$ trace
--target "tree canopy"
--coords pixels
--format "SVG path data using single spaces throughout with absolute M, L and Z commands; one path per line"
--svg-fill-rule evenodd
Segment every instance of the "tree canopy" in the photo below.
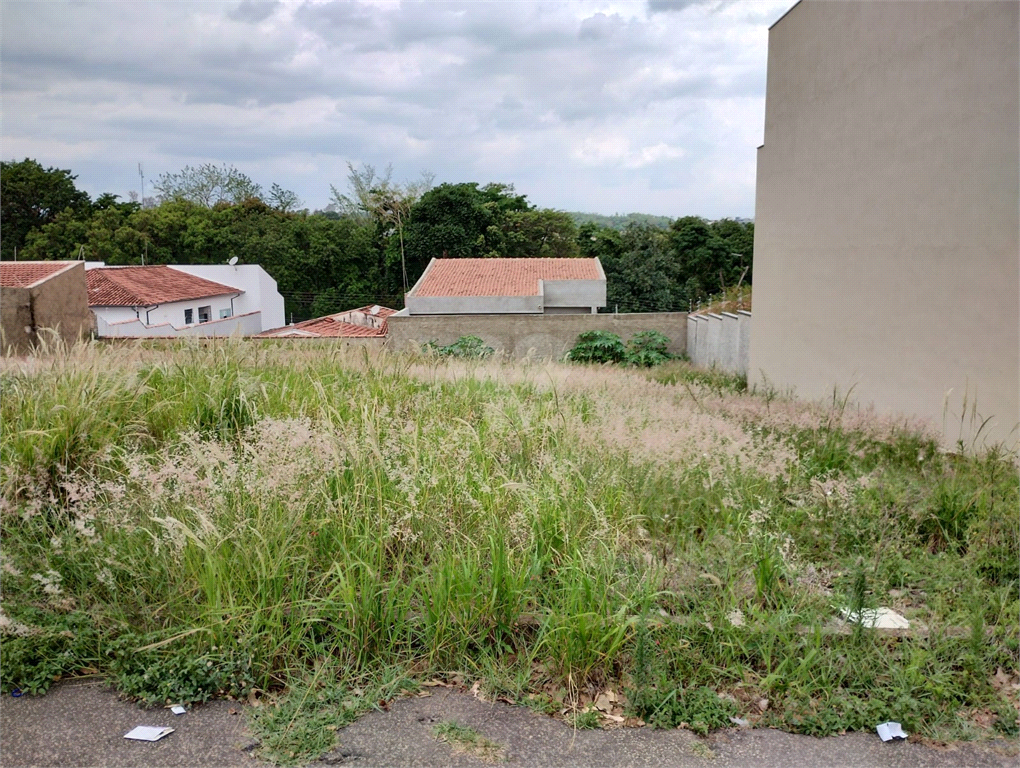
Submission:
M 288 319 L 300 320 L 372 303 L 402 308 L 405 285 L 413 285 L 433 257 L 599 257 L 607 276 L 608 311 L 636 312 L 684 310 L 737 283 L 750 284 L 754 223 L 726 219 L 710 222 L 698 217 L 682 217 L 661 228 L 657 223 L 631 223 L 622 229 L 590 221 L 578 227 L 569 213 L 534 206 L 509 183 L 445 183 L 433 187 L 428 173 L 413 182 L 395 183 L 390 169 L 378 175 L 372 167 L 350 168 L 347 192 L 332 188 L 334 205 L 327 211 L 303 211 L 295 194 L 272 183 L 268 191 L 230 166 L 199 166 L 159 177 L 160 202 L 146 207 L 105 193 L 94 200 L 76 188 L 71 171 L 43 167 L 33 160 L 2 164 L 2 258 L 12 258 L 15 245 L 20 259 L 90 259 L 114 264 L 221 264 L 236 256 L 243 263 L 262 265 L 275 280 L 286 301 Z

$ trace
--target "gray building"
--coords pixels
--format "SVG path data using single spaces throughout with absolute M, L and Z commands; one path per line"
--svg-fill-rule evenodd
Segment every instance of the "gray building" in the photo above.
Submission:
M 434 259 L 411 290 L 405 295 L 405 308 L 399 315 L 524 314 L 593 314 L 606 305 L 606 277 L 598 258 L 486 258 Z
M 880 410 L 925 417 L 942 429 L 947 443 L 1002 441 L 1015 447 L 1020 416 L 1020 242 L 1020 155 L 1020 65 L 1018 3 L 985 0 L 948 2 L 831 2 L 803 0 L 770 28 L 764 142 L 758 153 L 754 261 L 754 313 L 748 378 L 813 398 L 831 397 L 835 389 Z

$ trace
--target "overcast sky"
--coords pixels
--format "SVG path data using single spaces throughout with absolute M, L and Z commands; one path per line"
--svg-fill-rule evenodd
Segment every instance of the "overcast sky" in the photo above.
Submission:
M 753 217 L 756 147 L 762 142 L 768 28 L 794 0 L 723 0 L 604 2 L 347 2 L 232 0 L 228 2 L 2 1 L 2 158 L 34 158 L 44 165 L 71 169 L 89 194 L 139 190 L 138 162 L 148 178 L 200 163 L 232 164 L 267 188 L 273 181 L 295 191 L 312 210 L 328 204 L 330 183 L 346 187 L 347 161 L 384 167 L 392 162 L 395 180 L 409 179 L 428 169 L 440 181 L 511 182 L 537 206 L 590 212 Z

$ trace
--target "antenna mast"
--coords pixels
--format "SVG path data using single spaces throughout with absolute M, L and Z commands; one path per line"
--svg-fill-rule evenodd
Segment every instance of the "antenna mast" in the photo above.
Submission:
M 144 208 L 144 175 L 142 165 L 139 161 L 138 166 L 138 172 L 140 177 L 141 183 L 141 196 L 140 194 L 141 207 Z

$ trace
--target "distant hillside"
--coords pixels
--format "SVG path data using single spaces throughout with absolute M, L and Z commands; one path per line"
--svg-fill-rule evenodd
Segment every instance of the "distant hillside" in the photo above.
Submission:
M 574 212 L 566 212 L 579 227 L 585 223 L 594 222 L 600 226 L 609 227 L 619 230 L 624 230 L 629 224 L 644 224 L 661 228 L 668 228 L 674 219 L 670 217 L 639 213 L 604 215 L 592 213 Z M 754 218 L 734 217 L 726 217 L 740 223 L 752 223 Z
M 622 214 L 617 214 L 609 216 L 591 213 L 573 212 L 567 212 L 579 227 L 586 223 L 593 222 L 601 226 L 622 230 L 632 223 L 639 224 L 646 224 L 657 227 L 667 228 L 673 220 L 669 217 L 638 213 Z

